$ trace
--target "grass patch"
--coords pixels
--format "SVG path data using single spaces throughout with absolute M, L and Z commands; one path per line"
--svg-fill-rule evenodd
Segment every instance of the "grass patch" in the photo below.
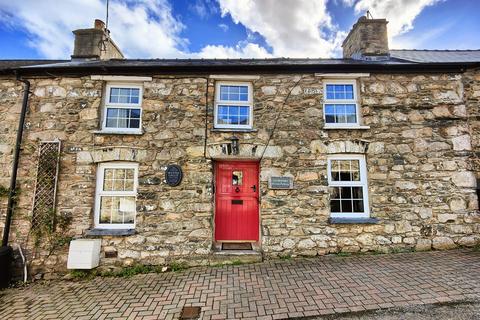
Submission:
M 337 256 L 342 257 L 347 257 L 352 256 L 352 253 L 348 252 L 340 252 L 336 253 Z
M 279 256 L 280 260 L 282 260 L 287 261 L 292 259 L 292 256 L 289 254 L 284 254 L 286 255 L 281 255 Z
M 102 272 L 100 275 L 104 277 L 131 277 L 135 275 L 141 274 L 154 273 L 161 273 L 163 268 L 162 266 L 140 265 L 135 265 L 133 266 L 120 269 L 122 270 L 116 271 L 110 271 Z
M 414 251 L 414 248 L 404 247 L 394 247 L 391 249 L 391 253 L 410 253 Z
M 70 271 L 70 274 L 73 279 L 78 280 L 90 280 L 99 275 L 99 272 L 96 270 L 82 270 L 77 269 Z
M 172 271 L 176 272 L 184 270 L 188 268 L 188 265 L 184 262 L 179 263 L 177 262 L 172 262 L 168 267 L 160 265 L 155 266 L 153 265 L 143 265 L 139 264 L 128 267 L 126 267 L 116 271 L 106 271 L 100 272 L 97 270 L 74 270 L 70 271 L 71 278 L 75 280 L 91 280 L 97 276 L 104 277 L 113 277 L 128 278 L 139 274 L 158 273 L 163 273 L 167 271 Z
M 169 266 L 169 269 L 170 267 L 171 271 L 176 272 L 182 271 L 188 269 L 189 267 L 186 262 L 172 262 Z
M 10 189 L 2 185 L 0 185 L 0 197 L 5 197 L 9 195 L 9 191 Z

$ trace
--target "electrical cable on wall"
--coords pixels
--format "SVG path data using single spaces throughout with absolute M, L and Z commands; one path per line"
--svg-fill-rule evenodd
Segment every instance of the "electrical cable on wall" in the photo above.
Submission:
M 304 75 L 299 78 L 291 88 L 288 93 L 283 102 L 278 112 L 271 132 L 269 136 L 266 144 L 262 152 L 259 162 L 261 162 L 264 156 L 265 152 L 268 147 L 271 140 L 275 131 L 280 117 L 284 107 L 290 96 L 293 89 L 297 87 L 300 81 L 304 79 L 305 77 Z

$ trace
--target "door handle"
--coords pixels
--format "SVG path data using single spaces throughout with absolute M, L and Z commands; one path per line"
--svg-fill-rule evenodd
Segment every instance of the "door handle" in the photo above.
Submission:
M 253 189 L 254 192 L 256 192 L 256 185 L 254 185 L 250 188 Z

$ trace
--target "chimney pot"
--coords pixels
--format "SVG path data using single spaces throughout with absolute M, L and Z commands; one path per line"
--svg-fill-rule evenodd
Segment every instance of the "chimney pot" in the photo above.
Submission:
M 102 20 L 98 19 L 95 19 L 94 24 L 94 28 L 100 30 L 104 30 L 105 28 L 105 24 Z

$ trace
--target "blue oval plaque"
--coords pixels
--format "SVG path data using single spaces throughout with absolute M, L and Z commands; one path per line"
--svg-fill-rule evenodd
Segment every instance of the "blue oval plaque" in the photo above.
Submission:
M 165 179 L 167 184 L 172 187 L 177 186 L 181 183 L 183 177 L 183 173 L 181 167 L 177 165 L 169 165 L 166 170 L 165 173 Z

